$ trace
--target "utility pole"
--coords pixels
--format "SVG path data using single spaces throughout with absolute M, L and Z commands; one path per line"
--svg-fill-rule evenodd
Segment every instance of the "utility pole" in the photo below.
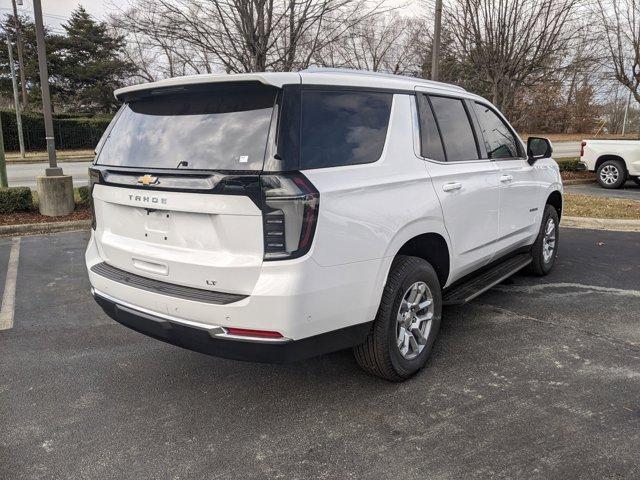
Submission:
M 20 23 L 18 18 L 17 3 L 22 6 L 22 0 L 12 0 L 13 11 L 16 34 L 16 42 L 17 48 L 20 77 L 21 88 L 22 94 L 22 109 L 26 108 L 28 103 L 27 96 L 25 74 L 25 68 L 23 58 L 22 38 L 21 37 Z
M 623 138 L 626 133 L 626 128 L 628 116 L 628 111 L 630 107 L 631 97 L 632 94 L 630 90 L 628 97 L 628 100 L 625 108 L 624 115 L 622 130 L 622 134 Z
M 15 68 L 13 60 L 12 47 L 10 40 L 7 38 L 8 55 L 12 80 L 13 91 L 15 108 L 16 112 L 16 123 L 18 132 L 19 146 L 22 159 L 25 158 L 25 153 L 24 140 L 21 116 L 19 100 Z
M 71 176 L 63 174 L 62 168 L 57 166 L 49 85 L 46 57 L 45 40 L 41 0 L 33 0 L 36 31 L 37 48 L 42 98 L 42 107 L 45 124 L 45 136 L 50 167 L 45 170 L 45 175 L 36 178 L 40 214 L 53 217 L 67 215 L 73 212 L 75 206 L 73 190 L 73 181 Z
M 0 121 L 0 188 L 4 188 L 8 187 L 8 178 L 7 174 L 6 165 L 4 145 L 1 120 Z
M 34 14 L 36 30 L 37 51 L 38 57 L 40 81 L 41 86 L 43 114 L 45 125 L 45 134 L 49 163 L 49 168 L 46 169 L 46 176 L 58 176 L 63 174 L 62 169 L 57 164 L 54 135 L 53 126 L 48 74 L 46 56 L 46 52 L 42 11 L 41 0 L 34 0 Z
M 442 0 L 436 0 L 435 7 L 434 34 L 432 48 L 432 57 L 431 80 L 438 81 L 439 79 L 439 68 L 441 44 L 441 32 L 442 10 Z

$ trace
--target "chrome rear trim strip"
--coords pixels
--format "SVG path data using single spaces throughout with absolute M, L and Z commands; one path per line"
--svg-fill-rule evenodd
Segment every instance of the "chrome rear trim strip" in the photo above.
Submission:
M 194 328 L 207 331 L 211 337 L 235 341 L 240 341 L 256 343 L 287 343 L 293 341 L 289 338 L 284 337 L 280 338 L 267 338 L 235 335 L 227 333 L 227 328 L 220 326 L 207 324 L 184 319 L 146 309 L 115 298 L 91 286 L 91 292 L 93 296 L 98 296 L 119 306 L 151 316 L 163 319 L 169 322 Z

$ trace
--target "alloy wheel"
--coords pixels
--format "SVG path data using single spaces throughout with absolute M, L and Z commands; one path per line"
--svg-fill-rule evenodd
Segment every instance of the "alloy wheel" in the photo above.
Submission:
M 554 253 L 556 246 L 556 226 L 554 221 L 551 217 L 546 222 L 542 245 L 542 249 L 543 259 L 545 263 L 549 263 Z
M 434 306 L 432 293 L 426 283 L 419 281 L 411 285 L 404 294 L 399 309 L 397 316 L 396 331 L 396 343 L 401 355 L 405 358 L 410 360 L 415 358 L 422 352 L 425 347 L 431 327 L 434 314 Z
M 600 178 L 602 182 L 608 185 L 611 185 L 617 182 L 620 174 L 618 169 L 613 165 L 605 165 L 600 171 Z

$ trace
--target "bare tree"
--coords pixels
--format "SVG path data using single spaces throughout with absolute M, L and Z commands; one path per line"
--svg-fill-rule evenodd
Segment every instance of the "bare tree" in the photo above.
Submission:
M 640 2 L 633 0 L 617 0 L 612 2 L 597 0 L 598 11 L 603 29 L 603 34 L 609 53 L 609 64 L 612 69 L 617 81 L 629 90 L 633 95 L 636 101 L 640 103 Z
M 483 81 L 489 84 L 492 100 L 500 108 L 507 109 L 513 103 L 515 91 L 522 86 L 535 84 L 555 66 L 554 59 L 562 56 L 576 32 L 572 22 L 580 0 L 453 0 L 446 9 L 446 22 L 454 38 L 459 58 L 470 63 Z
M 138 0 L 131 9 L 118 13 L 117 22 L 121 27 L 144 37 L 160 49 L 166 48 L 165 57 L 166 63 L 171 66 L 169 51 L 196 72 L 218 70 L 234 73 L 271 70 L 290 71 L 308 66 L 316 52 L 347 34 L 356 26 L 380 11 L 379 4 L 374 4 L 367 0 Z
M 397 74 L 415 74 L 420 68 L 415 49 L 415 38 L 424 25 L 416 17 L 402 17 L 391 14 L 382 14 L 371 18 L 367 21 L 356 26 L 346 35 L 336 41 L 326 45 L 324 49 L 316 53 L 314 60 L 318 65 L 352 68 L 356 69 Z

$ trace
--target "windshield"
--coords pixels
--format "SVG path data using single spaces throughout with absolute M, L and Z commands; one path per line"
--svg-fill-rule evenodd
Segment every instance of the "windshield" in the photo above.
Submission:
M 175 169 L 240 170 L 262 170 L 263 163 L 277 90 L 272 88 L 247 86 L 216 86 L 214 91 L 187 92 L 159 95 L 152 95 L 126 103 L 98 155 L 97 163 L 102 165 Z

